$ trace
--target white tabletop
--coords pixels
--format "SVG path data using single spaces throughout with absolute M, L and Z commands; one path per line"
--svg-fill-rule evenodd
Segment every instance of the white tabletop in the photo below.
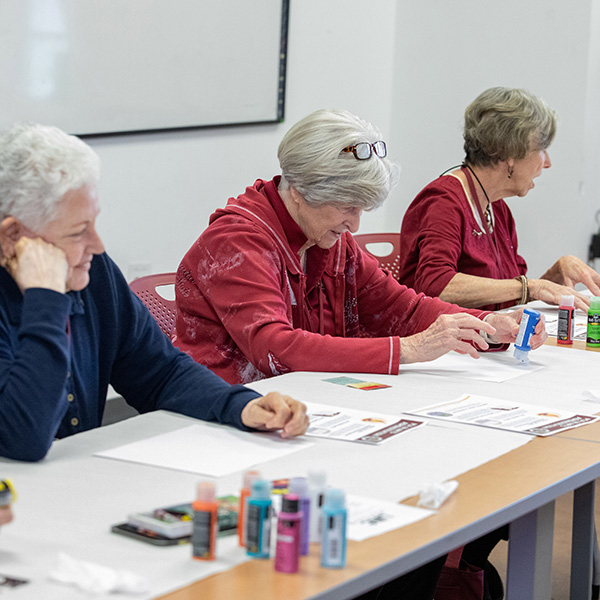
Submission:
M 247 559 L 233 538 L 219 540 L 218 561 L 205 564 L 190 560 L 190 547 L 155 547 L 110 533 L 111 525 L 124 521 L 129 513 L 191 500 L 200 475 L 97 457 L 93 453 L 187 426 L 198 421 L 165 412 L 156 412 L 55 442 L 46 460 L 34 465 L 0 459 L 0 476 L 12 478 L 19 496 L 14 508 L 17 520 L 0 531 L 0 574 L 30 579 L 32 583 L 10 591 L 14 598 L 75 599 L 88 596 L 47 580 L 60 550 L 74 557 L 132 571 L 149 577 L 152 592 L 142 598 L 159 595 Z M 524 435 L 464 425 L 434 422 L 375 447 L 354 443 L 312 438 L 315 446 L 259 466 L 264 476 L 274 478 L 304 475 L 311 469 L 326 469 L 331 485 L 342 487 L 349 493 L 398 501 L 432 482 L 448 479 L 527 442 Z M 544 369 L 528 372 L 503 384 L 433 373 L 416 368 L 395 376 L 364 375 L 364 379 L 388 383 L 392 387 L 368 392 L 322 382 L 332 374 L 291 374 L 256 384 L 259 390 L 279 389 L 302 399 L 353 407 L 368 402 L 378 412 L 400 414 L 403 410 L 450 399 L 468 391 L 506 399 L 518 394 L 548 406 L 564 402 L 573 407 L 582 391 L 595 386 L 597 355 L 583 351 L 543 348 L 531 359 L 543 363 Z M 241 473 L 217 479 L 217 494 L 238 493 L 241 481 Z M 595 413 L 595 404 L 582 404 Z M 201 444 L 189 452 L 203 452 Z M 222 426 L 205 424 L 217 430 Z

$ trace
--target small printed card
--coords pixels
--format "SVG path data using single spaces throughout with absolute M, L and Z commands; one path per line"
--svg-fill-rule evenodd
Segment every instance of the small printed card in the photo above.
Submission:
M 327 405 L 306 402 L 310 425 L 305 435 L 309 436 L 320 437 L 373 444 L 379 444 L 407 431 L 423 425 L 424 421 L 364 410 L 351 409 Z

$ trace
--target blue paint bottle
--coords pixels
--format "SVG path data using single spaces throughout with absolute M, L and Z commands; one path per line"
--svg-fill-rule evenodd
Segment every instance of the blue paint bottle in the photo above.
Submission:
M 322 509 L 322 530 L 321 553 L 321 566 L 327 568 L 343 568 L 346 564 L 346 553 L 347 539 L 346 535 L 347 523 L 347 512 L 345 504 L 345 492 L 340 489 L 332 488 L 325 491 L 324 503 Z
M 251 494 L 247 501 L 246 534 L 246 546 L 247 554 L 255 558 L 270 558 L 271 530 L 272 505 L 271 496 L 271 484 L 265 480 L 261 479 L 256 479 L 252 482 L 251 489 Z
M 530 341 L 531 337 L 534 333 L 535 328 L 540 319 L 541 315 L 540 312 L 535 310 L 526 308 L 524 309 L 517 338 L 514 345 L 514 356 L 523 364 L 528 364 L 529 360 L 529 351 L 531 350 Z

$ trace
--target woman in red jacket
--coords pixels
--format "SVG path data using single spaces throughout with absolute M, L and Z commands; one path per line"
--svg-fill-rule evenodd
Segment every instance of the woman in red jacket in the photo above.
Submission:
M 543 101 L 525 90 L 496 87 L 484 91 L 465 110 L 464 140 L 465 160 L 461 166 L 441 176 L 423 189 L 409 207 L 403 219 L 401 241 L 400 281 L 416 290 L 463 306 L 497 310 L 536 299 L 552 304 L 560 304 L 561 295 L 574 295 L 576 306 L 587 311 L 590 299 L 572 289 L 575 284 L 584 283 L 594 295 L 600 294 L 600 276 L 576 256 L 562 256 L 540 279 L 526 279 L 527 265 L 518 252 L 515 224 L 510 210 L 503 198 L 513 196 L 524 197 L 534 186 L 534 179 L 551 166 L 548 149 L 556 134 L 556 114 Z
M 397 374 L 401 363 L 433 360 L 452 349 L 475 357 L 490 344 L 514 341 L 521 313 L 502 315 L 467 309 L 419 294 L 395 281 L 391 275 L 381 270 L 376 260 L 359 249 L 351 234 L 358 230 L 362 211 L 377 207 L 388 197 L 397 169 L 387 158 L 387 148 L 379 132 L 370 124 L 345 111 L 320 110 L 304 118 L 286 133 L 277 151 L 283 175 L 270 181 L 260 180 L 211 216 L 209 226 L 181 260 L 176 285 L 177 315 L 175 344 L 231 383 L 247 382 L 291 371 L 363 372 Z M 537 346 L 543 342 L 543 325 L 533 343 Z
M 477 349 L 487 350 L 488 344 L 514 341 L 521 313 L 500 314 L 466 309 L 414 292 L 380 269 L 377 260 L 361 251 L 351 234 L 358 230 L 361 214 L 382 204 L 391 190 L 397 169 L 387 158 L 387 149 L 380 133 L 370 124 L 347 112 L 322 110 L 313 113 L 292 127 L 283 138 L 278 153 L 282 174 L 270 181 L 260 180 L 211 216 L 210 224 L 184 257 L 179 267 L 176 286 L 177 315 L 175 344 L 231 383 L 246 382 L 291 371 L 398 373 L 400 363 L 432 360 L 452 350 L 478 357 Z M 423 599 L 431 598 L 443 560 L 438 560 L 364 597 Z M 536 347 L 543 343 L 546 334 L 541 323 L 533 343 Z

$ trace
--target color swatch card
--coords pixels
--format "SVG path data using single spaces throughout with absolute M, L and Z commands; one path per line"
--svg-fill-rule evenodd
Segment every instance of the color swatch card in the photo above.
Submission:
M 391 387 L 389 385 L 361 380 L 356 378 L 345 376 L 334 377 L 325 379 L 322 381 L 335 384 L 362 390 L 366 391 Z
M 310 422 L 306 435 L 311 436 L 374 444 L 379 444 L 392 438 L 424 424 L 424 421 L 399 417 L 395 415 L 377 413 L 367 409 L 363 410 L 350 409 L 306 402 L 307 410 Z

